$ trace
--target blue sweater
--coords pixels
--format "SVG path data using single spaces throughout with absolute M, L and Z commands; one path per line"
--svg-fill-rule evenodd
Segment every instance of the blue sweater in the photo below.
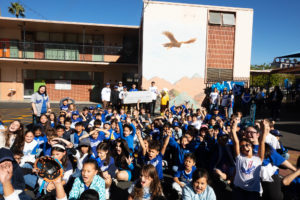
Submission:
M 120 122 L 118 123 L 120 130 L 121 138 L 127 141 L 127 142 L 129 149 L 133 151 L 134 149 L 133 142 L 134 144 L 134 137 L 136 133 L 136 129 L 134 125 L 132 124 L 129 125 L 132 127 L 132 133 L 126 137 L 124 136 L 123 131 L 122 123 Z

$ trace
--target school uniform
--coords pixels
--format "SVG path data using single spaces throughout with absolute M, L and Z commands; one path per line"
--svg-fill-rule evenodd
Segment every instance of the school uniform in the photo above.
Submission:
M 193 166 L 190 172 L 186 172 L 186 170 L 185 169 L 179 170 L 175 173 L 174 177 L 177 177 L 181 183 L 188 184 L 192 182 L 192 176 L 193 172 L 197 169 L 195 168 L 197 167 Z M 173 181 L 172 188 L 174 189 L 179 193 L 177 194 L 182 195 L 182 189 L 180 185 L 178 183 L 174 182 Z
M 262 162 L 260 158 L 256 156 L 252 156 L 251 158 L 241 155 L 236 156 L 236 174 L 234 180 L 234 185 L 235 187 L 233 193 L 233 198 L 234 200 L 247 199 L 259 199 L 262 188 L 260 181 L 260 174 Z

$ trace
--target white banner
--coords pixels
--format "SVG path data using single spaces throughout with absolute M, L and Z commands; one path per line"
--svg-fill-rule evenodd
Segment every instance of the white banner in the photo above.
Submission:
M 123 101 L 124 104 L 133 104 L 138 102 L 139 100 L 141 104 L 142 103 L 148 103 L 152 102 L 152 93 L 149 91 L 138 91 L 134 92 L 128 92 L 124 98 Z
M 55 80 L 55 89 L 58 90 L 71 90 L 71 80 Z

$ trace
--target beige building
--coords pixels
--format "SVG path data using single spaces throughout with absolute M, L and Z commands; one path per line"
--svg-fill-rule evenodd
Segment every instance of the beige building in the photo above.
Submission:
M 125 85 L 130 85 L 135 82 L 138 82 L 138 42 L 139 26 L 106 25 L 98 24 L 52 21 L 23 19 L 0 17 L 0 100 L 17 101 L 22 101 L 27 98 L 30 98 L 31 94 L 35 92 L 40 85 L 46 84 L 48 91 L 51 100 L 60 100 L 61 98 L 68 97 L 81 101 L 100 101 L 100 95 L 101 89 L 107 81 L 114 85 L 119 81 L 123 81 Z

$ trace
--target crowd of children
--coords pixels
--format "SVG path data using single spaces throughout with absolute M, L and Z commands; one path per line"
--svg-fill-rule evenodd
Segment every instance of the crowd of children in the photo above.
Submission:
M 274 129 L 274 122 L 265 119 L 256 121 L 253 125 L 242 124 L 243 114 L 239 112 L 233 113 L 232 109 L 234 97 L 231 91 L 221 94 L 216 90 L 210 95 L 211 101 L 208 109 L 202 107 L 195 110 L 187 104 L 169 107 L 165 106 L 160 115 L 151 115 L 149 110 L 139 106 L 126 112 L 123 107 L 118 110 L 105 103 L 106 109 L 100 104 L 78 110 L 73 102 L 68 104 L 68 99 L 62 101 L 58 116 L 50 110 L 42 113 L 34 118 L 34 124 L 26 130 L 21 121 L 14 120 L 6 129 L 2 129 L 0 135 L 0 194 L 6 199 L 56 199 L 60 200 L 91 199 L 141 199 L 145 200 L 166 199 L 201 200 L 230 199 L 270 199 L 274 200 L 291 199 L 299 199 L 300 170 L 289 162 L 287 152 L 279 140 L 281 135 L 278 130 Z M 62 177 L 52 182 L 46 182 L 38 175 L 33 163 L 41 156 L 52 156 L 61 164 L 64 173 Z M 285 177 L 279 176 L 279 167 L 288 168 L 294 172 Z M 117 189 L 120 183 L 130 183 L 125 192 Z M 220 100 L 221 104 L 217 105 L 218 94 L 225 98 Z M 42 105 L 40 110 L 44 110 L 46 105 Z

